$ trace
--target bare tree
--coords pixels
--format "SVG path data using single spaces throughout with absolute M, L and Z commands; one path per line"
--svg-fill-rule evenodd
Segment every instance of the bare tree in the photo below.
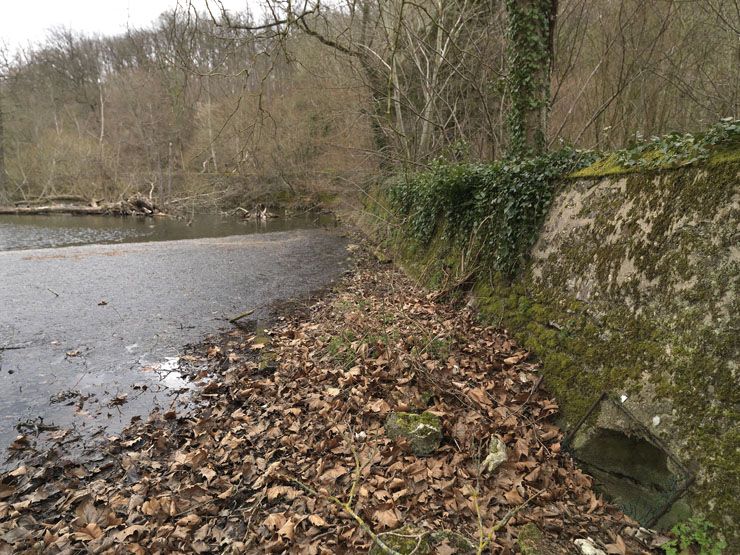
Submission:
M 5 154 L 5 136 L 4 113 L 4 78 L 7 73 L 7 57 L 5 51 L 0 46 L 0 201 L 4 201 L 10 196 L 8 189 L 9 181 L 6 169 Z

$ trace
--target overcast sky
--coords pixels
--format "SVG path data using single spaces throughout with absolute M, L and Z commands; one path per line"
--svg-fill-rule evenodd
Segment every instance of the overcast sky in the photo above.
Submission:
M 66 27 L 89 34 L 96 33 L 106 35 L 122 33 L 129 27 L 147 27 L 164 11 L 173 9 L 177 4 L 178 0 L 0 0 L 0 43 L 4 43 L 12 50 L 41 42 L 46 38 L 48 29 L 56 27 Z M 255 6 L 259 4 L 256 0 L 222 0 L 228 10 L 242 10 L 248 5 Z M 193 4 L 202 9 L 205 5 L 205 0 L 193 0 Z M 180 0 L 186 4 L 188 0 Z

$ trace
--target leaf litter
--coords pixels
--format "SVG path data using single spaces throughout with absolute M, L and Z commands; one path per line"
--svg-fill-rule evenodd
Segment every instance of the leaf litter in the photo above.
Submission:
M 470 309 L 438 301 L 391 266 L 375 264 L 363 249 L 356 249 L 356 267 L 337 288 L 313 305 L 280 318 L 275 328 L 258 338 L 241 327 L 212 338 L 183 358 L 207 366 L 194 377 L 200 385 L 188 405 L 152 413 L 146 421 L 134 421 L 120 437 L 109 437 L 104 457 L 84 463 L 67 458 L 57 447 L 0 476 L 0 553 L 367 553 L 378 534 L 406 526 L 429 532 L 451 530 L 468 538 L 476 553 L 520 553 L 517 539 L 524 526 L 537 526 L 550 553 L 578 553 L 574 540 L 587 538 L 608 553 L 653 553 L 655 538 L 595 493 L 592 479 L 578 469 L 561 447 L 563 435 L 553 420 L 559 406 L 542 388 L 539 368 L 526 351 L 503 331 L 479 325 Z M 386 438 L 383 426 L 390 412 L 430 412 L 440 417 L 444 439 L 439 449 L 425 459 L 414 456 L 407 443 Z M 508 459 L 488 473 L 484 464 L 492 441 L 504 443 Z M 445 541 L 435 547 L 438 553 L 465 553 L 464 549 Z

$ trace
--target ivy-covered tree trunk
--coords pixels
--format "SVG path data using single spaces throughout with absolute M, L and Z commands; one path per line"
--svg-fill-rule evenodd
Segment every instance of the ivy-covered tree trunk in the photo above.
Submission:
M 510 147 L 510 154 L 521 156 L 529 156 L 541 154 L 546 148 L 547 121 L 550 102 L 550 73 L 553 57 L 553 35 L 557 12 L 557 0 L 505 0 L 509 21 L 508 31 L 509 87 L 511 98 L 511 107 L 508 120 Z
M 0 89 L 0 202 L 8 201 L 8 181 L 5 166 L 4 135 L 3 115 L 2 98 L 2 92 Z

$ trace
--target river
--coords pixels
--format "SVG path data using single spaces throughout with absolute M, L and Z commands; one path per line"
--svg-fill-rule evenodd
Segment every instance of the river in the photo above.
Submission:
M 201 340 L 206 334 L 228 327 L 228 318 L 252 308 L 254 320 L 269 322 L 273 303 L 304 297 L 331 284 L 342 273 L 347 260 L 346 241 L 336 230 L 322 228 L 313 220 L 271 221 L 265 226 L 210 218 L 187 225 L 181 222 L 94 217 L 2 217 L 0 224 L 0 444 L 7 445 L 21 432 L 32 436 L 38 424 L 55 426 L 58 437 L 79 435 L 85 438 L 116 434 L 135 417 L 143 416 L 156 406 L 168 407 L 176 393 L 190 385 L 178 375 L 176 358 L 186 344 Z

